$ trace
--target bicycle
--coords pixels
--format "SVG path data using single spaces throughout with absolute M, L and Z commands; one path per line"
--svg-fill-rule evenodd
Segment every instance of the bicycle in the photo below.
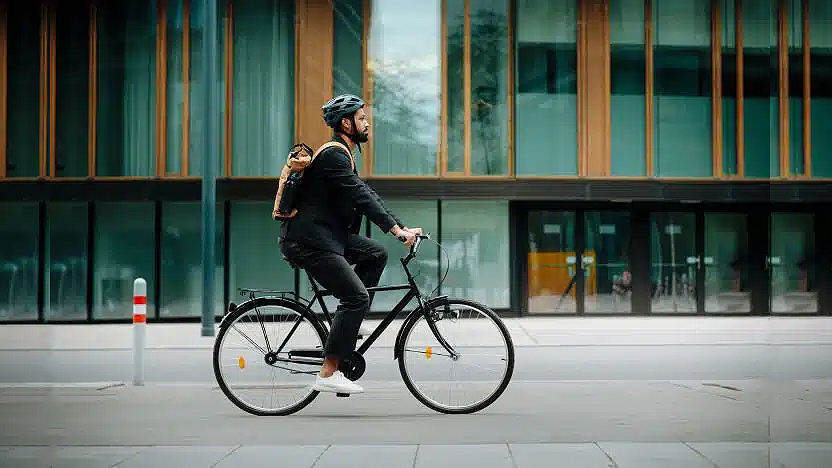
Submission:
M 375 329 L 348 358 L 343 359 L 338 368 L 351 380 L 356 381 L 364 374 L 366 367 L 364 355 L 413 298 L 417 299 L 417 305 L 407 314 L 398 331 L 393 349 L 393 359 L 398 361 L 399 372 L 406 387 L 418 401 L 437 412 L 449 414 L 466 414 L 480 411 L 495 402 L 507 388 L 513 374 L 515 357 L 513 341 L 505 325 L 493 310 L 482 304 L 465 299 L 450 298 L 446 295 L 431 296 L 423 295 L 408 267 L 411 260 L 416 257 L 421 241 L 430 239 L 430 235 L 418 235 L 407 256 L 399 259 L 407 278 L 407 284 L 370 287 L 371 297 L 377 292 L 403 290 L 405 294 Z M 231 402 L 244 411 L 259 416 L 285 416 L 299 411 L 311 403 L 320 393 L 310 389 L 324 359 L 323 349 L 332 323 L 324 298 L 333 294 L 320 288 L 307 272 L 314 295 L 310 301 L 293 291 L 240 288 L 239 293 L 250 298 L 238 305 L 231 302 L 221 321 L 213 349 L 213 368 L 220 389 Z M 502 368 L 495 387 L 474 402 L 457 406 L 427 396 L 427 389 L 417 385 L 413 366 L 422 361 L 433 363 L 439 358 L 448 358 L 453 365 L 488 355 L 479 353 L 486 346 L 481 342 L 486 338 L 484 325 L 493 325 L 498 339 L 506 350 L 495 359 Z M 289 382 L 270 387 L 281 390 L 298 390 L 300 394 L 286 405 L 276 407 L 244 400 L 227 382 L 229 378 L 246 374 L 247 368 L 259 361 L 273 374 L 278 370 L 287 370 L 291 377 L 312 378 L 306 383 Z M 455 340 L 439 330 L 445 325 L 481 325 L 462 337 L 474 337 L 477 342 L 471 347 L 457 344 Z M 266 317 L 287 319 L 290 329 L 287 335 L 271 341 L 264 321 Z M 243 338 L 242 345 L 236 348 L 223 347 L 232 330 L 236 330 Z M 484 323 L 463 317 L 460 311 L 465 307 L 485 317 Z M 266 387 L 261 380 L 254 379 L 241 384 L 238 388 L 255 390 Z M 474 381 L 465 385 L 469 391 L 482 386 L 482 375 L 474 375 Z M 325 320 L 311 310 L 316 300 L 320 303 Z M 260 312 L 267 307 L 277 307 L 285 312 L 268 314 Z M 408 345 L 413 336 L 433 343 Z M 298 344 L 287 345 L 295 333 L 301 333 Z M 426 376 L 435 380 L 444 378 L 431 369 Z M 253 361 L 245 360 L 242 351 L 253 351 Z M 253 339 L 241 332 L 245 327 L 258 336 Z M 254 317 L 247 322 L 242 320 L 250 311 Z M 487 368 L 473 364 L 481 373 Z M 342 398 L 350 395 L 338 394 Z

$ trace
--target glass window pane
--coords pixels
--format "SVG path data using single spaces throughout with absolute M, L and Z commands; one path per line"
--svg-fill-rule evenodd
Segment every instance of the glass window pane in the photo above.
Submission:
M 83 5 L 74 4 L 70 2 L 58 2 L 55 6 L 57 11 L 56 18 L 56 77 L 55 156 L 56 162 L 55 177 L 86 177 L 89 172 L 88 163 L 89 97 L 89 73 L 90 9 Z
M 294 132 L 294 2 L 274 0 L 262 1 L 234 1 L 233 10 L 233 85 L 232 176 L 279 176 L 285 157 L 276 155 L 284 155 L 293 144 Z
M 771 311 L 775 313 L 816 313 L 818 309 L 818 285 L 816 281 L 816 268 L 812 260 L 816 258 L 815 251 L 814 215 L 802 213 L 771 213 L 771 255 L 770 259 L 771 279 Z
M 732 313 L 747 313 L 751 312 L 749 273 L 749 262 L 747 216 L 743 214 L 723 213 L 705 213 L 705 233 L 704 258 L 705 282 L 705 312 Z
M 590 313 L 632 313 L 631 297 L 632 272 L 629 255 L 629 250 L 631 239 L 631 228 L 630 213 L 625 211 L 589 211 L 584 213 L 585 219 L 585 248 L 580 261 L 583 267 L 585 302 L 585 312 Z
M 124 319 L 132 316 L 133 293 L 134 279 L 141 277 L 147 281 L 147 316 L 156 317 L 154 264 L 155 256 L 155 211 L 153 202 L 108 202 L 95 204 L 95 224 L 93 281 L 93 319 Z
M 660 314 L 675 313 L 693 313 L 697 312 L 696 291 L 697 270 L 696 231 L 696 213 L 658 212 L 650 214 L 651 296 L 651 312 Z
M 15 320 L 34 320 L 38 318 L 38 289 L 39 273 L 38 269 L 39 207 L 37 203 L 1 203 L 0 208 L 0 321 Z
M 528 271 L 527 284 L 528 310 L 530 314 L 540 313 L 573 314 L 577 311 L 576 293 L 575 242 L 576 214 L 572 212 L 548 211 L 529 211 L 528 216 Z
M 441 290 L 442 294 L 473 300 L 495 308 L 505 308 L 510 306 L 509 255 L 509 203 L 505 201 L 481 201 L 443 200 L 441 207 L 442 224 L 441 243 L 445 251 L 440 253 L 441 275 L 448 271 Z
M 832 177 L 832 89 L 829 85 L 832 81 L 832 2 L 816 1 L 809 1 L 810 50 L 811 82 L 811 107 L 811 143 L 812 177 Z
M 46 232 L 44 286 L 45 296 L 44 300 L 46 321 L 55 320 L 86 320 L 87 316 L 88 227 L 89 212 L 87 203 L 51 203 L 47 209 L 47 232 Z
M 743 33 L 743 81 L 744 149 L 745 177 L 754 178 L 778 177 L 779 173 L 779 107 L 778 98 L 779 80 L 778 75 L 777 0 L 754 0 L 750 5 L 743 5 L 742 13 Z
M 721 32 L 722 48 L 721 52 L 722 68 L 722 114 L 723 154 L 722 169 L 723 175 L 737 175 L 738 171 L 737 146 L 737 61 L 736 18 L 736 0 L 722 0 L 721 7 L 721 15 L 722 19 Z
M 233 202 L 231 208 L 230 247 L 228 267 L 231 299 L 240 298 L 238 288 L 257 288 L 287 291 L 295 291 L 294 272 L 281 257 L 278 240 L 280 224 L 271 218 L 273 202 Z
M 654 43 L 654 122 L 655 173 L 661 177 L 709 177 L 713 175 L 712 154 L 712 118 L 711 33 L 711 0 L 663 0 L 653 3 Z
M 166 93 L 167 114 L 166 143 L 165 155 L 166 161 L 165 174 L 181 175 L 182 166 L 183 110 L 184 93 L 183 78 L 183 40 L 184 0 L 167 0 L 166 9 L 167 28 L 166 35 L 166 48 L 167 72 Z
M 204 28 L 203 1 L 191 1 L 189 5 L 190 11 L 190 80 L 189 91 L 190 97 L 189 134 L 188 176 L 202 176 L 204 172 L 203 164 L 204 145 L 203 120 L 205 101 L 203 97 L 204 89 L 202 78 L 203 68 L 203 44 Z M 216 175 L 225 175 L 225 143 L 226 133 L 224 129 L 225 113 L 225 80 L 224 67 L 225 61 L 224 46 L 226 10 L 227 2 L 221 0 L 218 5 L 218 14 L 221 19 L 218 25 L 220 37 L 218 47 L 218 71 L 220 75 L 219 80 L 216 85 L 216 91 L 219 95 L 220 114 L 219 118 L 218 153 L 215 165 Z
M 516 143 L 516 171 L 517 176 L 530 175 L 577 175 L 577 0 L 518 0 L 516 4 L 516 123 L 515 127 Z
M 803 30 L 802 25 L 803 17 L 802 0 L 792 0 L 787 3 L 788 40 L 789 50 L 788 56 L 789 90 L 789 175 L 804 175 L 803 120 Z
M 446 0 L 446 14 L 447 54 L 446 60 L 447 78 L 447 171 L 462 173 L 464 169 L 464 128 L 465 124 L 464 103 L 464 44 L 465 0 Z
M 349 93 L 360 96 L 364 95 L 363 84 L 363 47 L 362 43 L 363 31 L 363 0 L 333 0 L 334 46 L 333 67 L 333 91 L 334 95 Z M 357 170 L 362 171 L 362 152 L 355 152 Z
M 39 2 L 7 2 L 7 87 L 7 168 L 7 177 L 37 177 L 39 173 L 39 129 L 40 109 L 39 105 L 40 87 L 40 39 L 41 19 Z
M 646 113 L 645 109 L 646 59 L 645 43 L 644 0 L 616 0 L 610 4 L 610 19 L 611 47 L 610 51 L 611 83 L 611 152 L 610 170 L 612 176 L 646 176 Z
M 401 0 L 378 0 L 371 2 L 372 9 L 368 48 L 368 64 L 372 87 L 372 129 L 373 173 L 377 175 L 435 175 L 437 171 L 437 156 L 439 141 L 441 93 L 440 66 L 440 1 L 401 2 Z
M 156 0 L 147 2 L 101 2 L 97 8 L 98 46 L 98 78 L 96 174 L 100 176 L 151 176 L 156 174 L 155 128 L 156 98 Z
M 471 122 L 471 174 L 476 175 L 508 175 L 508 129 L 509 115 L 507 95 L 508 89 L 507 76 L 508 42 L 508 0 L 471 0 L 471 97 L 472 101 Z
M 160 318 L 175 317 L 202 316 L 203 278 L 202 255 L 203 251 L 202 228 L 202 205 L 196 202 L 163 203 L 162 212 L 160 304 Z M 224 310 L 224 268 L 223 204 L 218 204 L 216 211 L 215 250 L 215 286 L 214 293 L 216 314 L 221 316 Z

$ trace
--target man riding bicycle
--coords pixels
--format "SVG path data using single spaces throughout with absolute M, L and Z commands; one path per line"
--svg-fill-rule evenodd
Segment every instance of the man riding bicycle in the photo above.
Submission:
M 385 233 L 391 234 L 410 247 L 422 231 L 418 228 L 409 229 L 384 206 L 380 196 L 359 177 L 351 153 L 356 146 L 368 141 L 370 125 L 363 100 L 357 96 L 346 94 L 335 97 L 322 106 L 324 120 L 334 133 L 332 140 L 343 144 L 350 149 L 350 154 L 337 146 L 324 149 L 304 172 L 303 194 L 296 202 L 297 216 L 282 222 L 279 247 L 286 259 L 304 269 L 324 288 L 330 291 L 339 301 L 325 348 L 325 359 L 312 390 L 323 392 L 350 394 L 364 392 L 362 387 L 346 378 L 338 368 L 341 361 L 354 351 L 361 323 L 369 310 L 371 297 L 366 288 L 377 286 L 387 262 L 387 253 L 381 243 L 359 234 L 364 215 Z

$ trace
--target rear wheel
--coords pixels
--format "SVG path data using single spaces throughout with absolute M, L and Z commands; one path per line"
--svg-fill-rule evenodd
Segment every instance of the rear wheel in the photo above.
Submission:
M 446 304 L 437 301 L 431 304 L 427 320 L 422 313 L 415 319 L 406 323 L 402 332 L 404 342 L 403 352 L 399 359 L 399 367 L 404 383 L 412 394 L 422 403 L 438 412 L 454 414 L 463 414 L 477 412 L 487 407 L 497 400 L 507 387 L 512 377 L 515 357 L 512 339 L 501 319 L 487 307 L 472 301 L 457 299 L 449 299 Z M 459 355 L 455 360 L 432 333 L 428 320 L 434 323 L 440 335 Z
M 304 312 L 303 306 L 297 302 L 281 298 L 258 298 L 242 304 L 223 321 L 214 344 L 213 355 L 213 365 L 215 376 L 221 390 L 236 406 L 249 413 L 261 416 L 289 415 L 302 409 L 314 400 L 318 392 L 311 389 L 322 362 L 326 331 L 317 318 Z

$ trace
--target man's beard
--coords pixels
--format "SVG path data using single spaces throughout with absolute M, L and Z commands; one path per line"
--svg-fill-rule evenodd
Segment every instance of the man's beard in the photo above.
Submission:
M 368 131 L 364 131 L 355 135 L 356 141 L 356 142 L 361 143 L 363 143 L 368 142 L 369 138 L 369 133 Z

